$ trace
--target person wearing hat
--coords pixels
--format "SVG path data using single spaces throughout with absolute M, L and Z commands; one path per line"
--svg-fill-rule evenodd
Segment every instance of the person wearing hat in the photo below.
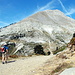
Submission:
M 1 47 L 2 53 L 2 64 L 8 63 L 7 62 L 7 58 L 8 48 L 7 43 L 4 43 L 2 49 Z

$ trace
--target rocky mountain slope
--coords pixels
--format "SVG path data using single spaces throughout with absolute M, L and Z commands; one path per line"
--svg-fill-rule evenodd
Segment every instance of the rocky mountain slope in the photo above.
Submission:
M 10 41 L 11 43 L 11 40 L 16 40 L 14 41 L 17 46 L 16 48 L 20 45 L 20 48 L 19 49 L 14 49 L 18 51 L 15 52 L 14 50 L 13 52 L 17 53 L 16 52 L 20 53 L 24 55 L 31 55 L 35 52 L 34 51 L 38 53 L 39 53 L 39 51 L 35 51 L 35 46 L 37 50 L 37 45 L 38 46 L 40 45 L 42 48 L 44 52 L 48 53 L 50 51 L 51 53 L 54 49 L 55 51 L 57 47 L 60 47 L 64 45 L 69 42 L 69 41 L 72 37 L 73 32 L 74 34 L 75 25 L 74 27 L 75 23 L 75 20 L 68 17 L 64 15 L 61 11 L 57 10 L 45 10 L 47 11 L 42 11 L 32 15 L 32 16 L 29 17 L 24 19 L 19 22 L 8 26 L 0 29 L 0 38 L 1 42 L 4 41 Z M 38 48 L 40 49 L 39 47 Z

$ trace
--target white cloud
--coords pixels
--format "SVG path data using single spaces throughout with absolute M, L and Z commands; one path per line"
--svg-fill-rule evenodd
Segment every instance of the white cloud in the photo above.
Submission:
M 62 8 L 66 13 L 64 14 L 70 16 L 72 18 L 71 14 L 69 14 L 71 13 L 67 11 L 65 7 L 61 1 L 62 0 L 58 0 L 58 1 L 60 4 Z
M 1 21 L 0 22 L 0 23 L 4 24 L 8 24 L 8 23 Z
M 45 10 L 56 8 L 52 5 L 55 3 L 55 0 L 53 0 L 51 1 L 44 6 L 40 7 L 37 5 L 37 9 L 34 13 Z
M 8 23 L 1 21 L 0 20 L 0 25 L 1 23 L 0 27 L 3 27 L 4 25 L 8 25 Z
M 53 7 L 53 5 L 52 5 L 54 2 L 54 0 L 53 0 L 47 4 L 39 9 L 40 11 L 42 10 L 49 9 L 47 8 L 52 9 Z
M 75 8 L 70 8 L 67 13 L 64 14 L 68 15 L 71 15 L 75 13 Z
M 61 1 L 62 0 L 58 0 L 58 1 L 65 12 L 67 12 L 66 8 L 65 7 Z

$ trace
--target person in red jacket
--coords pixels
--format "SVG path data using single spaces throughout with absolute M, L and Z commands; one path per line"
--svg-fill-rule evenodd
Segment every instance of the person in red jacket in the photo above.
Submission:
M 8 63 L 7 62 L 7 57 L 8 51 L 8 47 L 6 43 L 5 44 L 4 42 L 3 47 L 0 48 L 0 50 L 2 54 L 2 64 Z

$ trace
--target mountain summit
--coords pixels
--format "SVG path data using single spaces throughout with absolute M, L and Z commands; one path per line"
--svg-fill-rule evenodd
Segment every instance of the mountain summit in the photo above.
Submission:
M 25 53 L 29 52 L 31 54 L 32 52 L 33 54 L 35 49 L 34 49 L 37 45 L 41 45 L 42 46 L 44 51 L 48 52 L 48 51 L 52 52 L 50 51 L 56 50 L 57 47 L 60 47 L 64 45 L 69 42 L 70 38 L 71 40 L 72 35 L 75 31 L 75 20 L 71 18 L 64 15 L 61 11 L 57 10 L 44 10 L 46 11 L 42 11 L 32 15 L 32 16 L 29 17 L 24 19 L 17 23 L 11 25 L 4 28 L 0 29 L 0 37 L 1 39 L 10 40 L 19 39 L 21 44 L 22 42 L 24 47 L 24 48 L 23 52 L 24 50 L 23 54 L 25 55 Z

